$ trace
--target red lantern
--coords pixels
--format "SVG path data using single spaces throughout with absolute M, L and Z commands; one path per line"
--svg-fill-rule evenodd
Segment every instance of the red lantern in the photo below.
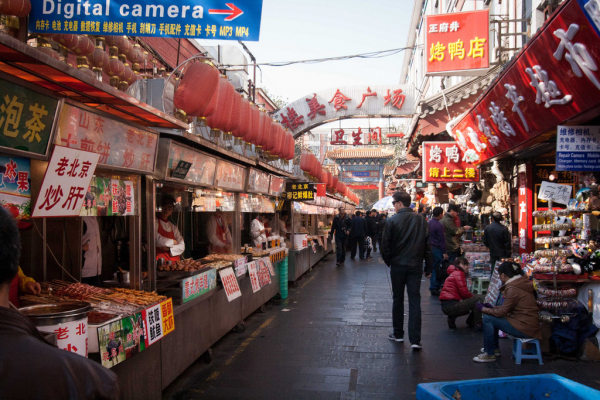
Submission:
M 51 48 L 50 44 L 46 44 L 48 45 L 40 46 L 36 47 L 37 50 L 41 52 L 58 60 L 60 60 L 60 57 L 58 53 Z
M 276 123 L 273 125 L 275 126 L 275 130 L 274 145 L 272 151 L 271 149 L 272 154 L 273 154 L 279 157 L 282 151 L 281 149 L 283 148 L 284 142 L 285 137 L 283 128 L 280 124 Z
M 228 85 L 230 85 L 226 77 L 222 76 L 218 82 L 218 94 L 214 94 L 216 96 L 218 95 L 218 99 L 215 111 L 211 117 L 207 118 L 207 123 L 211 128 L 216 129 L 223 130 L 223 127 L 227 124 L 230 114 L 227 105 L 231 104 L 231 100 L 233 100 L 228 97 L 232 94 L 228 91 Z
M 259 112 L 257 106 L 251 104 L 250 117 L 250 124 L 248 134 L 244 138 L 245 141 L 256 145 L 256 139 L 258 138 L 258 134 L 260 126 L 260 119 Z
M 90 55 L 94 52 L 95 48 L 93 41 L 88 37 L 84 35 L 78 35 L 78 42 L 76 46 L 70 48 L 76 55 L 81 56 L 86 56 Z
M 230 116 L 229 121 L 226 127 L 228 133 L 232 133 L 238 129 L 241 123 L 241 101 L 242 99 L 240 94 L 236 91 L 234 87 L 230 84 L 230 88 L 232 101 L 230 108 Z
M 108 76 L 113 77 L 119 77 L 124 73 L 125 67 L 123 63 L 117 58 L 117 57 L 114 56 L 110 57 L 109 62 L 104 71 Z
M 69 49 L 74 48 L 79 43 L 79 39 L 78 35 L 70 34 L 57 34 L 52 36 L 52 39 L 56 42 L 60 44 Z
M 130 53 L 128 59 L 133 63 L 141 63 L 144 61 L 143 54 L 141 48 L 141 46 L 137 43 L 133 45 L 133 49 Z
M 307 171 L 307 165 L 308 157 L 308 153 L 303 151 L 301 154 L 300 161 L 300 167 L 302 171 Z
M 133 44 L 125 37 L 121 36 L 122 38 L 116 46 L 117 46 L 119 50 L 119 54 L 124 54 L 127 58 L 133 50 Z
M 282 158 L 286 160 L 290 160 L 289 153 L 290 155 L 290 143 L 293 142 L 293 138 L 291 134 L 286 130 L 285 132 L 285 136 L 284 145 L 282 149 L 281 155 L 281 159 Z
M 107 66 L 108 66 L 109 60 L 109 55 L 102 48 L 98 47 L 97 47 L 92 54 L 87 57 L 90 64 L 94 67 L 98 68 L 103 69 Z
M 239 106 L 240 122 L 238 128 L 233 131 L 233 135 L 238 138 L 243 138 L 249 129 L 250 120 L 249 122 L 250 106 L 249 101 L 240 96 L 240 108 Z
M 264 147 L 269 140 L 270 133 L 271 129 L 271 120 L 267 113 L 261 110 L 260 115 L 260 120 L 259 135 L 257 139 L 257 145 L 262 147 Z
M 205 110 L 203 114 L 203 116 L 207 118 L 213 115 L 217 107 L 217 105 L 219 97 L 219 90 L 216 90 L 212 97 L 212 98 Z
M 289 136 L 290 136 L 289 148 L 289 152 L 287 160 L 289 161 L 294 159 L 295 153 L 295 140 L 292 134 L 290 132 Z
M 219 86 L 219 74 L 218 70 L 208 63 L 202 62 L 195 62 L 187 68 L 181 81 L 174 94 L 174 103 L 175 107 L 184 111 L 189 115 L 196 116 L 202 116 Z
M 109 36 L 111 35 L 107 36 L 105 40 L 106 44 L 110 47 L 116 47 L 119 49 L 124 46 L 124 41 L 126 40 L 124 36 Z
M 267 138 L 264 142 L 263 149 L 266 151 L 271 152 L 274 148 L 276 140 L 276 137 L 277 123 L 273 120 L 269 118 L 270 121 L 269 126 L 269 131 L 267 137 Z
M 21 18 L 25 17 L 30 14 L 31 9 L 31 5 L 30 0 L 0 0 L 0 14 L 14 16 Z

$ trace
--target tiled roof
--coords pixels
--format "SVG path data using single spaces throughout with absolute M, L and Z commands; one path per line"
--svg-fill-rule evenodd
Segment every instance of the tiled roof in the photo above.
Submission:
M 394 150 L 385 148 L 373 148 L 363 149 L 358 148 L 354 149 L 341 149 L 330 151 L 326 153 L 326 157 L 332 159 L 339 159 L 362 158 L 390 158 L 394 156 Z
M 408 174 L 415 171 L 420 164 L 420 161 L 410 161 L 396 168 L 395 175 L 397 177 Z

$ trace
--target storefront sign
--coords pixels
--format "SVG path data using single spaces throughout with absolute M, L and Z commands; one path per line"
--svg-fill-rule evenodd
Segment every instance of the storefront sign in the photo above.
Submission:
M 45 155 L 48 145 L 58 104 L 58 100 L 41 94 L 10 82 L 0 79 L 0 90 L 2 94 L 0 100 L 0 147 L 30 152 L 39 155 Z
M 540 190 L 538 194 L 538 199 L 542 200 L 551 201 L 562 204 L 567 205 L 571 197 L 573 187 L 571 185 L 567 185 L 555 184 L 550 182 L 544 181 L 541 185 Z
M 270 184 L 270 176 L 265 173 L 252 168 L 251 168 L 249 172 L 248 187 L 248 192 L 253 192 L 258 193 L 269 194 Z
M 216 169 L 217 159 L 177 144 L 172 141 L 169 149 L 168 168 L 171 172 L 171 177 L 185 180 L 191 182 L 202 185 L 214 185 Z M 174 175 L 181 161 L 192 163 L 184 179 Z
M 141 312 L 131 316 L 127 316 L 121 320 L 125 354 L 125 358 L 128 359 L 145 350 L 146 345 L 145 342 L 145 323 Z
M 59 119 L 57 137 L 55 143 L 60 146 L 77 149 L 99 154 L 99 164 L 125 169 L 136 170 L 148 173 L 154 173 L 158 135 L 149 131 L 137 128 L 84 110 L 65 103 L 62 109 Z
M 0 156 L 0 206 L 8 209 L 17 222 L 31 218 L 31 187 L 30 160 L 28 159 L 13 157 L 6 157 Z
M 175 3 L 153 0 L 96 0 L 81 2 L 69 0 L 33 0 L 29 18 L 29 30 L 38 33 L 59 33 L 101 35 L 117 35 L 209 39 L 255 41 L 259 41 L 262 7 L 262 0 L 235 0 L 235 4 L 214 0 L 205 0 L 200 3 L 193 0 L 181 0 Z
M 59 146 L 55 146 L 52 156 L 47 168 L 33 213 L 33 217 L 54 217 L 79 216 L 90 182 L 100 155 L 85 151 Z
M 97 328 L 99 348 L 101 358 L 101 362 L 104 367 L 110 368 L 126 360 L 126 355 L 124 347 L 126 336 L 123 329 L 122 320 L 118 320 L 99 327 Z M 143 345 L 147 347 L 147 340 Z M 144 335 L 147 336 L 145 331 Z
M 182 283 L 182 299 L 183 303 L 186 303 L 201 296 L 216 287 L 216 270 L 212 269 L 204 272 L 184 279 Z
M 331 129 L 331 136 L 330 145 L 346 145 L 357 146 L 382 144 L 382 135 L 380 127 L 370 128 L 363 131 L 361 127 L 357 128 Z
M 252 286 L 253 292 L 254 293 L 255 293 L 261 289 L 261 286 L 258 272 L 257 263 L 258 262 L 254 261 L 247 264 L 248 266 L 248 270 Z
M 471 151 L 463 152 L 455 142 L 423 142 L 422 147 L 423 182 L 447 183 L 472 182 L 477 182 L 480 180 L 478 168 L 472 164 L 470 157 Z
M 132 181 L 128 181 L 98 177 L 92 177 L 84 198 L 83 206 L 81 207 L 80 216 L 121 216 L 136 215 L 137 208 L 135 204 L 135 192 L 136 184 Z
M 234 261 L 234 267 L 236 268 L 245 265 L 247 262 L 247 257 L 245 256 L 239 258 Z
M 424 56 L 428 75 L 482 75 L 489 66 L 489 10 L 474 11 L 455 13 L 448 13 L 425 16 L 426 41 Z
M 164 334 L 163 330 L 162 317 L 162 313 L 160 303 L 150 307 L 143 311 L 142 314 L 146 323 L 147 332 L 146 339 L 146 347 L 151 345 L 162 338 Z
M 263 287 L 269 284 L 271 284 L 271 275 L 270 277 L 269 269 L 264 260 L 265 259 L 259 259 L 257 262 L 257 266 L 259 279 L 261 287 Z
M 168 298 L 168 299 L 160 303 L 161 311 L 163 326 L 163 337 L 175 330 L 173 307 L 172 298 Z
M 178 179 L 182 179 L 183 181 L 186 177 L 192 165 L 192 163 L 181 160 L 180 160 L 177 165 L 175 169 L 173 170 L 172 177 Z
M 239 191 L 242 191 L 244 188 L 245 178 L 246 172 L 244 168 L 235 164 L 229 163 L 222 160 L 219 160 L 216 177 L 215 186 L 222 188 Z
M 271 175 L 270 190 L 270 194 L 274 196 L 278 196 L 283 192 L 285 180 L 281 178 Z
M 501 75 L 466 115 L 450 122 L 447 129 L 463 150 L 471 149 L 477 153 L 479 163 L 513 149 L 540 135 L 553 129 L 558 125 L 600 105 L 600 74 L 595 66 L 600 62 L 600 36 L 575 0 L 566 0 L 546 23 L 543 30 L 538 31 Z
M 286 199 L 290 200 L 301 201 L 309 201 L 315 199 L 314 192 L 315 188 L 313 183 L 301 182 L 302 183 L 290 182 L 286 182 Z
M 557 130 L 556 149 L 556 171 L 600 171 L 600 126 L 558 126 Z
M 241 292 L 232 267 L 219 270 L 219 274 L 225 291 L 229 302 L 241 296 Z
M 526 163 L 518 166 L 518 218 L 519 240 L 519 254 L 531 253 L 533 251 L 532 232 L 531 228 L 532 224 L 532 214 L 530 210 L 532 210 L 533 200 L 532 191 L 530 186 L 532 185 L 532 165 Z

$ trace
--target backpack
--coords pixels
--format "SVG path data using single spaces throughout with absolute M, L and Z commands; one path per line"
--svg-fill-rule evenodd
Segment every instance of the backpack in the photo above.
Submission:
M 438 266 L 435 271 L 436 275 L 436 279 L 438 282 L 442 282 L 446 280 L 449 276 L 448 271 L 447 271 L 450 265 L 450 264 L 449 260 L 444 259 Z

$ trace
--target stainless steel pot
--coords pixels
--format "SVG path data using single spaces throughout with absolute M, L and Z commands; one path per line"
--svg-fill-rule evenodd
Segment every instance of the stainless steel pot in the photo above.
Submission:
M 129 284 L 130 282 L 130 273 L 129 271 L 125 271 L 121 272 L 122 271 L 118 271 L 116 272 L 117 276 L 117 279 L 119 283 Z
M 19 308 L 19 311 L 25 315 L 37 326 L 44 326 L 60 324 L 86 318 L 88 312 L 92 310 L 91 304 L 87 302 L 74 302 L 65 302 L 53 304 L 45 304 L 35 305 Z

